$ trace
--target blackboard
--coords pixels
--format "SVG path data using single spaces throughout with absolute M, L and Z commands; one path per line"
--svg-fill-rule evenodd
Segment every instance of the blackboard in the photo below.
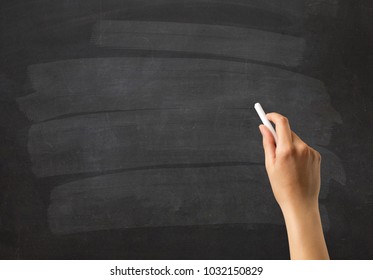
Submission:
M 273 197 L 265 171 L 258 118 L 252 106 L 259 101 L 267 111 L 276 111 L 288 116 L 293 131 L 322 154 L 322 189 L 320 195 L 320 207 L 323 226 L 331 257 L 335 259 L 368 259 L 373 257 L 373 194 L 372 177 L 373 127 L 372 104 L 373 44 L 372 5 L 370 1 L 334 0 L 179 0 L 37 1 L 2 1 L 0 68 L 0 249 L 1 258 L 24 259 L 289 259 L 286 231 L 281 212 Z

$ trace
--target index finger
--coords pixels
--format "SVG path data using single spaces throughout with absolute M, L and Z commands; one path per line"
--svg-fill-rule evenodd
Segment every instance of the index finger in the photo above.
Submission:
M 269 113 L 265 115 L 267 116 L 267 118 L 275 124 L 276 128 L 276 132 L 278 136 L 279 144 L 280 145 L 291 145 L 292 143 L 292 136 L 290 127 L 288 119 L 284 116 L 280 114 L 276 113 Z

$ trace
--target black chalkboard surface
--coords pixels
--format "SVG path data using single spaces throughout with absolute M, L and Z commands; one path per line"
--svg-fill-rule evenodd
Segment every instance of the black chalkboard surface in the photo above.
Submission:
M 6 259 L 286 259 L 289 255 L 286 232 L 281 212 L 274 199 L 264 168 L 264 158 L 258 126 L 260 122 L 253 108 L 254 102 L 261 102 L 266 111 L 277 111 L 287 116 L 298 135 L 322 154 L 322 189 L 320 195 L 320 207 L 323 225 L 331 257 L 335 259 L 368 259 L 373 257 L 373 164 L 373 117 L 372 113 L 373 43 L 372 5 L 371 1 L 333 0 L 179 0 L 37 1 L 2 1 L 0 68 L 0 257 Z

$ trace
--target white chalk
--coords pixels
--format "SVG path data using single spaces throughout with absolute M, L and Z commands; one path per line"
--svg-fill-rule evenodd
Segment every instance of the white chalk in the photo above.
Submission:
M 256 103 L 254 106 L 254 107 L 258 114 L 262 122 L 271 132 L 274 137 L 276 145 L 278 140 L 276 132 L 272 125 L 266 116 L 266 115 L 260 103 Z

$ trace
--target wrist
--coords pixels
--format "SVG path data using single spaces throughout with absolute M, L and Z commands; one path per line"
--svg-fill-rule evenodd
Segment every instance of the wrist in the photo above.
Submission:
M 320 212 L 318 207 L 318 203 L 312 203 L 307 205 L 303 204 L 296 205 L 292 204 L 282 208 L 288 236 L 291 259 L 329 259 L 328 251 L 326 245 L 323 233 Z
M 320 214 L 319 207 L 317 199 L 316 201 L 302 202 L 302 201 L 290 203 L 285 204 L 280 206 L 281 209 L 285 220 L 285 222 L 296 222 L 299 220 L 301 221 L 305 219 L 312 220 L 316 218 L 320 219 Z

